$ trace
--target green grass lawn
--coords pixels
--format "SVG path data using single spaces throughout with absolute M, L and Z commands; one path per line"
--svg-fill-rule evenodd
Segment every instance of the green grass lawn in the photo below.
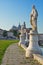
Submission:
M 17 40 L 0 40 L 0 64 L 1 64 L 3 56 L 5 52 L 5 51 L 9 45 L 14 44 L 12 43 L 17 43 L 19 41 Z

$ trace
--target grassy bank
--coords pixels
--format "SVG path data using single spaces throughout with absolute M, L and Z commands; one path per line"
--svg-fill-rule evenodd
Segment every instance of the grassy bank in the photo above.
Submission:
M 9 45 L 14 44 L 12 43 L 17 43 L 19 41 L 17 40 L 0 40 L 0 64 L 1 64 L 3 56 L 5 52 L 5 51 Z

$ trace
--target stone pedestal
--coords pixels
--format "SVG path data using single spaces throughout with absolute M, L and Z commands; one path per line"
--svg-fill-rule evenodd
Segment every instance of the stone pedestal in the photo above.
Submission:
M 42 54 L 41 50 L 38 44 L 38 33 L 36 31 L 32 31 L 31 29 L 29 36 L 30 35 L 29 41 L 29 45 L 27 49 L 26 50 L 26 57 L 32 57 L 32 54 Z
M 24 41 L 29 42 L 28 37 L 28 33 L 26 31 L 26 40 Z
M 24 44 L 25 44 L 25 38 L 24 34 L 21 34 L 20 36 L 20 40 L 19 45 Z

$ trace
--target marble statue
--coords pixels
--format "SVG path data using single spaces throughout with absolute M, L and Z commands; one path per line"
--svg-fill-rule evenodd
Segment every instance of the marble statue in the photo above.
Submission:
M 21 34 L 24 34 L 24 26 L 22 24 L 21 29 Z
M 21 28 L 21 33 L 20 38 L 19 47 L 22 43 L 23 44 L 27 43 L 25 41 L 24 29 L 24 25 L 22 25 Z
M 33 32 L 34 30 L 37 31 L 37 21 L 38 13 L 34 5 L 33 4 L 32 11 L 30 17 L 30 21 L 32 28 Z
M 35 7 L 35 5 L 33 5 L 31 15 L 30 20 L 32 28 L 32 30 L 30 30 L 29 37 L 29 45 L 27 49 L 26 50 L 26 57 L 32 57 L 33 54 L 42 54 L 42 52 L 38 44 L 38 36 L 37 25 L 37 21 L 38 13 Z

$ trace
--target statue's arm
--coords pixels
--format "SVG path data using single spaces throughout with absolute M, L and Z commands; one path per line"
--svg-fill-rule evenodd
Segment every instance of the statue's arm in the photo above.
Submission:
M 30 16 L 30 22 L 32 26 L 32 13 Z
M 33 12 L 35 11 L 32 10 L 30 17 L 30 22 L 32 26 L 32 22 Z

